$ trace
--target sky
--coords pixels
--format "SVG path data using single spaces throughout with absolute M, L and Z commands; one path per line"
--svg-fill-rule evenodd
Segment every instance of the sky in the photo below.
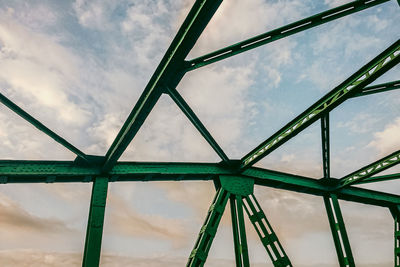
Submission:
M 2 93 L 43 123 L 86 153 L 94 155 L 104 155 L 139 97 L 194 1 L 183 0 L 57 1 L 0 1 L 0 89 Z M 400 8 L 397 1 L 388 2 L 187 73 L 177 89 L 230 158 L 239 159 L 340 83 L 399 38 Z M 101 266 L 179 266 L 185 264 L 216 190 L 211 182 L 170 182 L 130 183 L 110 183 L 106 210 L 102 250 Z M 6 184 L 0 186 L 0 266 L 80 266 L 81 262 L 90 198 L 91 184 Z M 388 154 L 400 149 L 400 90 L 348 100 L 330 113 L 331 143 L 331 175 L 339 178 Z M 294 266 L 338 266 L 322 198 L 303 194 L 256 186 L 255 194 Z M 334 0 L 231 0 L 223 2 L 187 58 L 193 58 L 350 1 Z M 163 95 L 121 158 L 127 161 L 159 161 L 220 162 L 219 158 L 168 96 Z M 393 221 L 388 209 L 340 201 L 357 266 L 393 266 Z M 53 160 L 73 160 L 75 156 L 0 104 L 0 159 Z M 260 167 L 318 178 L 322 177 L 320 124 L 316 122 L 255 165 Z M 232 233 L 229 214 L 225 214 L 210 252 L 206 266 L 234 266 Z M 249 253 L 253 266 L 272 266 L 266 252 L 247 220 Z M 361 187 L 398 194 L 400 186 L 396 180 Z M 400 80 L 400 70 L 397 65 L 372 84 Z M 400 168 L 395 166 L 384 173 L 398 173 Z

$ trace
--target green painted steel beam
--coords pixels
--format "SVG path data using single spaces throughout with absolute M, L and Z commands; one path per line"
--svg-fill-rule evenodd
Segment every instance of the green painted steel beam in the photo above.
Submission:
M 197 58 L 187 61 L 184 70 L 186 71 L 190 71 L 207 65 L 247 51 L 283 38 L 334 20 L 354 13 L 389 1 L 390 0 L 358 0 L 340 6 L 306 18 L 279 28 L 267 32 L 246 40 L 234 44 Z
M 329 126 L 329 113 L 328 113 L 321 117 L 321 131 L 322 149 L 322 153 L 323 173 L 323 177 L 326 178 L 330 178 L 330 147 Z
M 366 87 L 363 89 L 358 93 L 353 96 L 354 97 L 364 96 L 374 94 L 379 93 L 400 89 L 400 80 L 396 80 L 398 81 L 394 81 L 386 83 L 370 86 Z
M 217 192 L 212 203 L 210 207 L 205 221 L 200 231 L 198 238 L 192 251 L 190 255 L 186 267 L 199 267 L 204 266 L 205 263 L 214 238 L 216 234 L 218 227 L 220 221 L 224 212 L 227 202 L 230 196 L 229 192 L 222 188 L 220 188 Z
M 201 1 L 196 1 L 183 23 L 164 56 L 143 92 L 111 146 L 106 154 L 103 169 L 104 172 L 110 171 L 114 165 L 130 143 L 142 125 L 159 98 L 165 85 L 175 88 L 184 75 L 181 71 L 184 60 L 194 45 L 204 29 L 219 6 L 222 0 L 203 0 Z
M 337 179 L 329 179 L 335 182 L 330 184 L 329 181 L 317 180 L 312 178 L 253 167 L 246 170 L 240 175 L 225 167 L 220 164 L 212 163 L 157 163 L 135 162 L 118 162 L 111 171 L 107 174 L 110 178 L 110 182 L 139 181 L 174 181 L 183 180 L 187 181 L 204 180 L 209 181 L 220 175 L 237 175 L 253 179 L 257 185 L 265 186 L 303 193 L 321 196 L 334 192 L 337 194 L 340 199 L 374 205 L 388 207 L 394 205 L 400 204 L 400 196 L 354 187 L 335 189 L 337 185 Z M 94 177 L 101 175 L 101 166 L 96 167 L 90 166 L 77 166 L 71 161 L 0 161 L 0 183 L 55 183 L 92 182 Z
M 86 161 L 88 161 L 86 154 L 84 153 L 80 150 L 70 143 L 65 139 L 51 130 L 42 123 L 33 117 L 5 96 L 4 95 L 0 93 L 0 102 L 2 103 L 31 124 L 39 130 L 41 131 L 70 151 Z
M 269 138 L 263 142 L 253 150 L 242 158 L 240 167 L 242 170 L 249 167 L 260 160 L 267 155 L 292 138 L 307 127 L 327 113 L 342 103 L 351 96 L 355 94 L 400 62 L 400 40 L 397 41 L 351 76 L 342 83 L 327 94 L 298 116 Z
M 178 93 L 176 89 L 167 87 L 167 92 L 173 100 L 178 106 L 181 110 L 192 123 L 213 149 L 219 156 L 224 162 L 228 163 L 229 159 L 222 149 L 214 139 L 209 132 L 205 127 L 200 120 L 193 111 L 180 94 Z
M 391 207 L 400 204 L 400 196 L 356 187 L 349 187 L 337 189 L 336 190 L 338 179 L 324 179 L 318 180 L 310 178 L 268 170 L 253 167 L 246 170 L 241 174 L 250 177 L 254 179 L 255 184 L 270 187 L 303 193 L 321 196 L 325 196 L 332 193 L 336 194 L 339 199 L 355 202 L 385 207 Z
M 327 213 L 331 231 L 335 246 L 338 258 L 339 263 L 341 267 L 355 267 L 355 264 L 345 226 L 338 200 L 336 195 L 332 194 L 324 197 L 324 201 Z
M 399 151 L 394 152 L 387 156 L 364 167 L 340 179 L 339 187 L 343 187 L 358 183 L 365 179 L 385 170 L 394 166 L 400 163 L 400 149 Z
M 387 181 L 391 180 L 398 179 L 400 178 L 400 173 L 396 173 L 396 174 L 383 175 L 379 176 L 375 176 L 366 178 L 356 183 L 359 184 L 370 183 L 383 181 Z
M 29 183 L 90 182 L 92 181 L 94 177 L 102 174 L 101 165 L 95 166 L 85 165 L 81 166 L 72 161 L 6 161 L 0 161 L 0 183 Z M 224 174 L 232 174 L 232 171 L 224 167 L 220 164 L 212 163 L 162 163 L 130 162 L 118 162 L 107 175 L 110 176 L 112 181 L 158 181 L 189 180 L 211 180 L 215 175 Z
M 93 183 L 92 193 L 89 211 L 88 221 L 85 244 L 83 259 L 82 263 L 82 267 L 99 267 L 101 248 L 104 220 L 106 201 L 107 197 L 108 183 L 108 177 L 96 177 Z
M 277 236 L 260 205 L 254 195 L 255 194 L 250 194 L 243 198 L 244 206 L 247 214 L 268 254 L 272 262 L 275 267 L 289 267 L 293 266 L 290 261 Z
M 396 267 L 400 267 L 400 207 L 398 206 L 395 207 L 390 209 L 392 215 L 394 220 L 394 266 Z
M 250 265 L 249 261 L 248 250 L 245 225 L 243 213 L 243 202 L 241 196 L 235 195 L 231 195 L 230 198 L 231 217 L 232 223 L 233 236 L 234 244 L 235 257 L 236 267 L 249 267 Z

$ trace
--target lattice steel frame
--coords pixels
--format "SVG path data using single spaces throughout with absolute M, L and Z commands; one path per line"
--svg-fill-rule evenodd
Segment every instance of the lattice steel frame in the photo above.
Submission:
M 223 0 L 197 0 L 190 11 L 136 104 L 105 156 L 87 155 L 24 111 L 1 93 L 0 101 L 37 128 L 77 155 L 75 161 L 32 161 L 4 160 L 0 161 L 0 183 L 45 183 L 92 182 L 93 185 L 82 266 L 99 266 L 101 244 L 108 183 L 126 181 L 158 181 L 213 180 L 217 191 L 214 201 L 211 205 L 195 246 L 188 260 L 187 266 L 203 266 L 228 200 L 230 202 L 233 231 L 236 266 L 250 266 L 243 215 L 243 208 L 248 215 L 269 255 L 274 266 L 293 266 L 289 259 L 253 193 L 254 184 L 315 195 L 323 197 L 340 266 L 355 266 L 353 257 L 338 199 L 385 207 L 390 210 L 395 222 L 394 241 L 395 266 L 400 266 L 400 233 L 399 224 L 400 196 L 351 186 L 355 184 L 368 183 L 400 178 L 400 174 L 373 176 L 384 170 L 400 163 L 400 151 L 396 151 L 389 155 L 340 179 L 330 177 L 329 112 L 350 98 L 383 92 L 400 88 L 400 80 L 373 86 L 367 86 L 400 62 L 400 41 L 399 39 L 343 82 L 328 93 L 241 159 L 237 160 L 230 159 L 214 139 L 176 89 L 185 73 L 288 36 L 389 1 L 390 0 L 357 0 L 273 30 L 194 59 L 186 60 L 188 54 Z M 119 162 L 118 160 L 136 134 L 162 94 L 168 94 L 219 156 L 223 160 L 219 163 L 195 163 Z M 251 166 L 289 140 L 317 120 L 321 120 L 323 178 L 315 179 Z

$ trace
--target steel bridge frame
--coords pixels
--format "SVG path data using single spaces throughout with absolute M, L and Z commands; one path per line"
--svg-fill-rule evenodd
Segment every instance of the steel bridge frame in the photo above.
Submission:
M 400 80 L 377 85 L 368 85 L 400 62 L 400 39 L 395 42 L 343 82 L 332 90 L 238 161 L 227 156 L 176 89 L 177 86 L 186 73 L 221 60 L 348 15 L 388 2 L 390 0 L 357 0 L 331 9 L 218 50 L 197 58 L 186 60 L 189 53 L 223 0 L 196 0 L 194 4 L 154 73 L 111 146 L 104 156 L 87 155 L 23 110 L 1 93 L 0 101 L 38 129 L 78 156 L 74 161 L 34 161 L 0 160 L 0 183 L 53 183 L 84 182 L 93 184 L 90 205 L 82 266 L 99 266 L 104 218 L 108 186 L 109 182 L 156 181 L 213 180 L 216 187 L 216 194 L 196 243 L 186 266 L 203 266 L 205 262 L 225 207 L 229 200 L 232 221 L 236 266 L 250 266 L 244 222 L 244 212 L 248 215 L 269 255 L 274 266 L 292 266 L 288 256 L 253 193 L 254 185 L 265 186 L 319 196 L 323 197 L 340 266 L 356 266 L 353 257 L 338 199 L 379 206 L 389 209 L 394 219 L 394 266 L 400 266 L 400 195 L 392 194 L 359 188 L 352 185 L 382 181 L 400 178 L 400 174 L 375 176 L 380 172 L 400 163 L 400 151 L 396 151 L 385 157 L 339 179 L 330 176 L 329 116 L 329 112 L 348 99 L 393 90 L 400 88 Z M 162 94 L 168 94 L 192 123 L 221 159 L 221 163 L 137 162 L 122 162 L 118 160 L 138 131 Z M 253 167 L 254 164 L 285 143 L 317 120 L 321 121 L 323 177 L 318 179 Z

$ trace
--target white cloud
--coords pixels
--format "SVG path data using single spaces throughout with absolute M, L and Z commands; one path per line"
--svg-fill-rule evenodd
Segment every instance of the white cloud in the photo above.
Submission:
M 302 17 L 309 9 L 309 5 L 304 1 L 280 1 L 268 2 L 261 0 L 254 0 L 244 1 L 236 0 L 232 1 L 223 2 L 200 38 L 191 55 L 196 56 L 203 54 L 222 47 L 265 32 L 276 27 L 282 26 L 286 23 L 293 22 Z
M 359 113 L 351 119 L 344 122 L 342 121 L 338 122 L 337 127 L 342 128 L 348 129 L 351 133 L 356 134 L 363 134 L 371 132 L 375 129 L 376 125 L 380 120 L 375 116 L 371 114 L 365 113 Z
M 255 65 L 250 64 L 246 66 L 240 67 L 207 68 L 189 75 L 179 86 L 183 95 L 189 104 L 223 148 L 227 148 L 232 154 L 228 156 L 234 157 L 243 156 L 238 154 L 240 145 L 239 141 L 242 136 L 244 127 L 254 113 L 252 110 L 252 102 L 247 97 L 254 80 Z
M 76 0 L 73 5 L 73 7 L 80 24 L 86 27 L 94 29 L 99 30 L 109 29 L 111 25 L 110 17 L 113 10 L 116 5 L 117 1 L 105 1 L 107 2 L 99 1 Z
M 350 2 L 350 0 L 326 0 L 323 2 L 327 5 L 332 8 L 333 7 L 339 6 Z
M 383 131 L 378 131 L 373 134 L 374 135 L 374 139 L 367 145 L 376 149 L 381 153 L 379 154 L 385 155 L 391 153 L 395 151 L 400 150 L 400 144 L 399 140 L 400 132 L 400 117 L 398 117 L 393 120 L 393 122 L 387 125 L 386 126 Z
M 63 122 L 72 125 L 83 125 L 88 119 L 88 112 L 70 100 L 71 92 L 68 87 L 74 85 L 77 81 L 79 65 L 79 59 L 69 51 L 60 45 L 52 38 L 43 34 L 35 33 L 31 31 L 12 19 L 6 16 L 0 20 L 0 42 L 1 46 L 0 57 L 1 61 L 0 68 L 0 81 L 7 86 L 7 91 L 13 96 L 17 96 L 20 100 L 22 97 L 26 105 L 38 108 L 42 106 L 51 110 L 56 113 Z

